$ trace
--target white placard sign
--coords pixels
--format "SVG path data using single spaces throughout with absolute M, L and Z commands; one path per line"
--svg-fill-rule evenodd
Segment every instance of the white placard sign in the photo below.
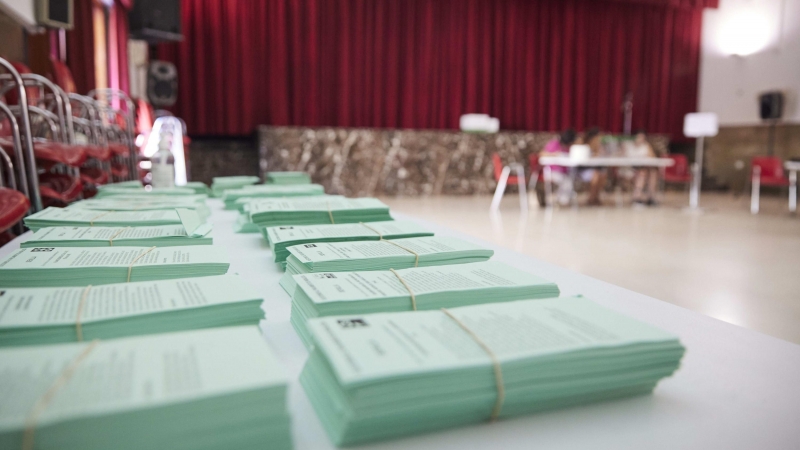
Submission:
M 718 133 L 718 119 L 716 113 L 699 112 L 686 114 L 684 122 L 684 135 L 688 137 L 707 137 L 716 136 Z

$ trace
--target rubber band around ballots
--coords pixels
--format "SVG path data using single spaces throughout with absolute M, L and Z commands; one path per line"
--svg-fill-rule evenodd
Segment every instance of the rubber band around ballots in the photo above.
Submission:
M 128 229 L 132 228 L 130 226 L 121 229 L 112 235 L 109 239 L 109 246 L 112 246 L 113 248 L 113 239 Z
M 379 236 L 379 240 L 389 243 L 398 247 L 406 251 L 415 255 L 415 261 L 414 268 L 418 267 L 419 259 L 419 254 L 414 251 L 399 244 L 391 240 L 386 240 L 383 236 L 379 231 L 372 227 L 371 227 L 363 222 L 359 222 L 359 224 L 365 227 L 374 232 Z
M 94 225 L 94 221 L 97 219 L 115 211 L 109 210 L 110 211 L 106 211 L 100 214 L 95 216 L 89 220 L 90 227 L 93 227 Z
M 393 269 L 389 269 L 405 287 L 409 293 L 411 297 L 411 301 L 412 309 L 417 312 L 417 307 L 415 294 L 411 288 L 403 278 Z
M 88 356 L 92 352 L 99 342 L 98 340 L 94 340 L 62 371 L 47 391 L 37 400 L 25 421 L 25 425 L 22 442 L 22 450 L 34 450 L 34 436 L 37 420 L 51 402 L 57 392 L 67 383 L 74 373 L 77 368 Z
M 88 294 L 92 287 L 92 285 L 88 285 L 84 290 L 81 297 L 77 310 L 75 322 L 76 332 L 77 341 L 82 342 L 83 340 L 82 326 L 81 319 L 83 310 L 88 297 Z
M 335 224 L 335 223 L 330 205 L 329 201 L 326 201 L 326 204 L 330 220 L 331 224 Z
M 461 328 L 470 335 L 475 342 L 488 354 L 492 361 L 498 395 L 490 417 L 490 422 L 495 422 L 499 416 L 504 402 L 505 392 L 501 366 L 500 361 L 488 345 L 482 340 L 465 324 L 453 315 L 450 311 L 445 308 L 441 308 L 441 311 L 454 321 Z
M 151 251 L 158 247 L 154 246 L 142 252 L 129 264 L 128 269 L 127 278 L 127 282 L 130 282 L 132 268 L 136 261 L 137 261 Z

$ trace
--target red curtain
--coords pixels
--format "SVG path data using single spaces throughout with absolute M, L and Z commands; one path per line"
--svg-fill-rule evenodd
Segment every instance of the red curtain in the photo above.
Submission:
M 702 6 L 713 6 L 714 0 L 338 0 L 183 0 L 183 43 L 160 46 L 158 56 L 176 63 L 179 73 L 179 99 L 174 112 L 185 119 L 191 134 L 247 135 L 259 124 L 322 126 L 428 128 L 457 128 L 462 113 L 487 113 L 499 118 L 503 129 L 553 130 L 598 126 L 611 131 L 621 131 L 623 119 L 621 105 L 627 92 L 634 93 L 633 126 L 655 132 L 667 132 L 680 139 L 683 115 L 696 109 Z
M 75 82 L 78 93 L 85 94 L 96 87 L 95 74 L 93 8 L 93 0 L 74 0 L 74 26 L 72 30 L 66 32 L 67 63 Z
M 127 48 L 129 34 L 128 15 L 129 2 L 124 2 L 120 0 L 116 0 L 109 10 L 109 43 L 108 47 L 109 55 L 108 61 L 109 67 L 109 77 L 110 87 L 129 93 L 128 47 Z

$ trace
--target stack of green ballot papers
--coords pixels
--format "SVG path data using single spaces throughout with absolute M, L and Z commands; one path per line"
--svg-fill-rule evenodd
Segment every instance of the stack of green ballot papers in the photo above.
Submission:
M 389 211 L 389 207 L 376 198 L 346 198 L 338 196 L 328 197 L 304 197 L 289 199 L 264 199 L 248 203 L 250 221 L 260 228 L 285 225 L 311 225 L 318 224 L 372 222 L 392 220 Z
M 48 227 L 36 231 L 30 239 L 19 244 L 22 248 L 43 247 L 131 247 L 165 247 L 199 245 L 213 245 L 213 240 L 210 224 L 203 224 L 194 228 L 192 232 L 187 232 L 187 228 L 183 225 L 170 225 L 146 227 Z
M 189 181 L 184 185 L 180 187 L 189 188 L 195 191 L 196 194 L 202 194 L 206 195 L 210 194 L 210 190 L 208 186 L 204 183 L 199 181 Z
M 311 183 L 311 178 L 306 172 L 292 171 L 284 171 L 282 172 L 267 172 L 265 178 L 267 184 L 280 184 L 284 185 L 307 184 Z
M 160 281 L 146 281 L 85 287 L 38 288 L 5 288 L 0 300 L 0 346 L 36 345 L 98 339 L 108 339 L 147 334 L 239 325 L 257 325 L 264 316 L 261 306 L 262 300 L 258 293 L 237 275 L 228 275 Z
M 109 340 L 0 349 L 0 371 L 3 375 L 0 393 L 0 449 L 73 450 L 139 450 L 143 449 L 202 450 L 232 449 L 241 450 L 287 450 L 292 448 L 289 416 L 286 410 L 287 379 L 278 360 L 261 338 L 256 326 L 245 326 L 162 334 Z
M 388 271 L 334 272 L 296 275 L 294 279 L 296 286 L 292 296 L 291 322 L 300 337 L 308 345 L 312 343 L 306 326 L 309 318 L 344 314 L 360 314 L 446 308 L 477 304 L 502 302 L 515 300 L 557 297 L 560 292 L 556 284 L 499 262 L 487 261 L 483 262 L 445 266 L 425 267 Z
M 433 236 L 433 233 L 410 221 L 384 221 L 355 224 L 332 224 L 297 226 L 283 226 L 263 228 L 262 233 L 269 245 L 275 257 L 275 262 L 284 263 L 289 254 L 288 247 L 294 245 L 331 242 L 367 241 L 371 240 L 408 238 L 412 237 Z
M 91 199 L 79 201 L 71 204 L 67 208 L 89 209 L 103 211 L 136 211 L 163 210 L 180 208 L 185 209 L 190 209 L 196 211 L 199 216 L 206 218 L 210 216 L 210 210 L 205 203 L 205 196 L 190 196 L 168 197 L 163 196 L 157 197 L 139 197 L 116 196 L 97 199 Z
M 299 378 L 327 433 L 336 445 L 344 446 L 522 415 L 544 410 L 650 393 L 661 379 L 671 376 L 679 366 L 685 349 L 675 336 L 581 298 L 560 298 L 468 306 L 444 310 L 387 314 L 351 315 L 311 320 L 309 326 L 315 346 Z
M 96 186 L 97 191 L 107 190 L 109 189 L 114 190 L 122 188 L 139 189 L 145 188 L 141 181 L 137 180 L 132 180 L 130 181 L 125 181 L 105 184 Z
M 237 209 L 249 199 L 312 196 L 324 194 L 324 187 L 318 184 L 304 184 L 302 185 L 257 185 L 245 186 L 244 188 L 227 190 L 223 193 L 222 198 L 225 205 L 225 209 Z
M 184 246 L 162 248 L 130 247 L 62 248 L 46 247 L 22 248 L 14 251 L 0 261 L 0 287 L 86 286 L 134 281 L 157 280 L 220 275 L 227 273 L 229 263 L 227 255 L 223 249 L 217 246 Z
M 212 179 L 211 192 L 213 197 L 221 197 L 225 190 L 232 189 L 239 189 L 248 185 L 253 185 L 259 182 L 260 178 L 256 176 L 229 176 L 225 177 L 215 177 Z
M 270 205 L 282 199 L 278 198 L 242 198 L 235 201 L 239 213 L 234 229 L 237 233 L 258 233 L 262 227 L 260 227 L 252 221 L 250 211 L 258 204 L 264 203 Z M 322 202 L 327 204 L 334 199 L 343 199 L 346 197 L 339 195 L 332 195 L 323 194 L 317 195 L 294 197 L 285 200 L 292 200 L 294 204 L 306 204 L 309 202 Z
M 194 189 L 183 187 L 153 188 L 148 186 L 147 188 L 142 188 L 138 189 L 130 187 L 109 187 L 103 190 L 99 190 L 95 198 L 102 198 L 122 195 L 125 196 L 174 196 L 197 195 Z
M 24 224 L 33 231 L 48 227 L 61 226 L 67 226 L 88 227 L 92 226 L 121 227 L 128 226 L 133 227 L 183 224 L 188 221 L 194 223 L 202 223 L 203 221 L 196 211 L 187 209 L 146 210 L 140 211 L 108 211 L 78 208 L 60 208 L 50 207 L 24 218 Z
M 442 237 L 432 236 L 391 240 L 304 244 L 288 247 L 290 255 L 287 259 L 286 272 L 279 281 L 281 285 L 291 296 L 296 286 L 294 276 L 309 273 L 370 271 L 461 264 L 485 261 L 493 256 L 493 251 L 454 237 Z

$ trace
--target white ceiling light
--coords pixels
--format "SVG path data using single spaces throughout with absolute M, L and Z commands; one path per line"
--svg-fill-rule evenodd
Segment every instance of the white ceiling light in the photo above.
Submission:
M 770 22 L 762 11 L 748 8 L 739 11 L 723 19 L 724 23 L 720 27 L 718 36 L 720 49 L 726 54 L 744 56 L 752 54 L 764 49 L 768 44 L 773 31 Z

